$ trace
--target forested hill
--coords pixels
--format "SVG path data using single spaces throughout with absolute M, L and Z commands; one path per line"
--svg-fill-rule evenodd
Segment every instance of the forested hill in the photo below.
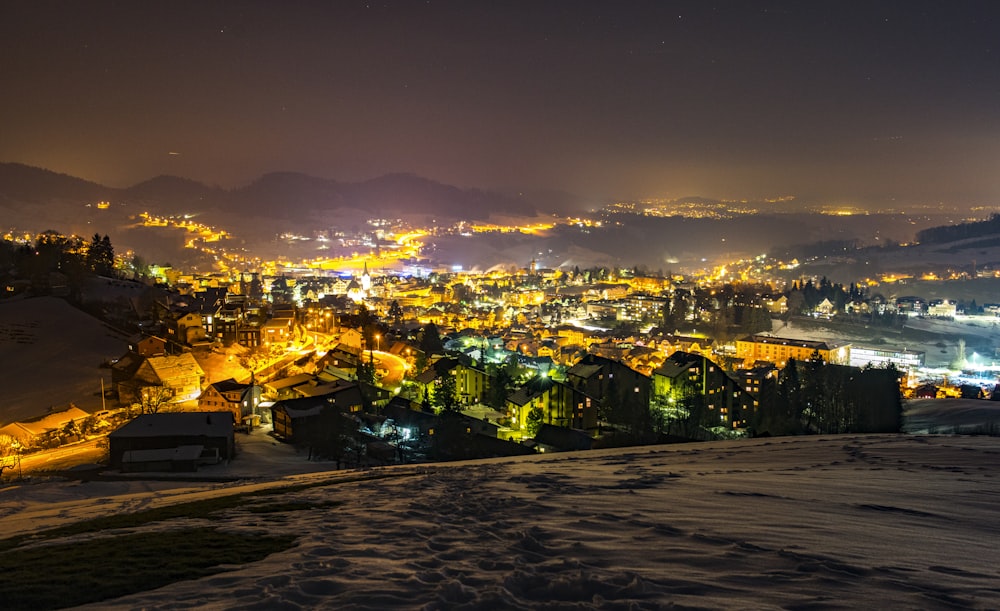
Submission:
M 934 244 L 950 242 L 972 238 L 985 237 L 995 237 L 1000 235 L 1000 214 L 994 214 L 987 220 L 929 228 L 919 231 L 916 236 L 916 241 L 925 244 Z

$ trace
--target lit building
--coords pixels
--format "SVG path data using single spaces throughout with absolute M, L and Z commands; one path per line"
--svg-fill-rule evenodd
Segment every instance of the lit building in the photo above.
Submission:
M 259 413 L 257 408 L 261 401 L 262 389 L 253 382 L 246 384 L 239 383 L 232 378 L 210 384 L 204 389 L 198 399 L 198 405 L 199 409 L 206 412 L 219 411 L 228 411 L 233 414 L 234 422 L 248 426 L 256 426 L 259 422 Z
M 750 363 L 759 361 L 770 362 L 782 367 L 791 359 L 803 361 L 811 359 L 816 354 L 827 363 L 846 365 L 850 363 L 851 357 L 851 348 L 850 344 L 793 339 L 757 334 L 736 341 L 736 357 Z
M 617 312 L 618 320 L 636 321 L 640 322 L 655 319 L 659 319 L 662 317 L 664 308 L 669 307 L 669 302 L 666 297 L 647 295 L 649 294 L 634 294 L 622 300 Z
M 947 300 L 933 300 L 928 304 L 927 311 L 927 315 L 932 317 L 953 318 L 957 312 L 957 306 L 956 302 Z
M 738 382 L 732 378 L 717 364 L 701 355 L 679 351 L 675 351 L 661 366 L 653 372 L 653 386 L 654 396 L 672 403 L 680 401 L 691 395 L 703 396 L 708 413 L 717 414 L 719 424 L 733 428 L 741 428 L 746 426 L 747 420 L 754 407 L 754 401 L 750 394 L 743 391 Z
M 890 363 L 902 371 L 923 367 L 925 359 L 925 353 L 921 351 L 884 349 L 859 347 L 852 347 L 850 354 L 850 366 L 863 367 L 870 365 L 882 368 Z

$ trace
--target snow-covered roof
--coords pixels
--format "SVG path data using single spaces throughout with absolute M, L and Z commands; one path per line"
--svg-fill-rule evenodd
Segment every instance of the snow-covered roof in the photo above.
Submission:
M 148 358 L 147 362 L 154 371 L 161 381 L 171 380 L 181 378 L 196 376 L 204 376 L 204 372 L 191 353 L 186 352 L 179 355 L 171 356 L 157 356 Z
M 182 436 L 201 435 L 209 437 L 229 436 L 233 435 L 233 417 L 231 412 L 179 412 L 148 414 L 141 415 L 110 434 L 110 438 L 143 438 L 153 436 Z

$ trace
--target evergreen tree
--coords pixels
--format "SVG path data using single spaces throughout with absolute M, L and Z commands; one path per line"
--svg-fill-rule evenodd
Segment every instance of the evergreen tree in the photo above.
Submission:
M 359 304 L 356 321 L 359 328 L 364 339 L 365 345 L 371 349 L 375 347 L 375 336 L 378 330 L 377 325 L 378 322 L 376 318 L 371 312 L 365 304 Z
M 388 312 L 389 316 L 392 318 L 394 326 L 398 327 L 402 325 L 403 311 L 397 300 L 393 300 L 390 305 Z
M 536 436 L 542 425 L 544 420 L 544 413 L 539 407 L 533 407 L 526 416 L 526 431 L 529 437 L 533 438 Z
M 455 375 L 450 372 L 445 372 L 439 379 L 430 397 L 432 406 L 442 411 L 458 411 L 459 406 L 457 398 L 457 392 Z
M 802 291 L 793 289 L 787 296 L 787 310 L 783 317 L 787 321 L 791 316 L 801 314 L 807 307 L 806 301 Z
M 309 458 L 328 459 L 336 461 L 336 468 L 339 469 L 347 453 L 349 440 L 356 428 L 337 405 L 329 404 L 323 407 L 312 426 L 308 430 L 306 442 L 309 447 Z
M 497 410 L 504 410 L 510 392 L 513 381 L 510 371 L 510 367 L 491 365 L 489 369 L 489 374 L 488 383 L 486 391 L 486 403 L 491 407 Z
M 464 417 L 458 411 L 444 411 L 439 415 L 438 420 L 432 431 L 430 452 L 432 457 L 438 460 L 458 460 L 476 457 L 476 450 L 472 435 Z
M 435 354 L 443 354 L 444 350 L 442 342 L 436 325 L 433 322 L 428 324 L 422 329 L 419 340 L 419 349 L 429 356 Z
M 600 403 L 598 412 L 601 419 L 615 426 L 616 430 L 630 442 L 635 443 L 647 442 L 651 440 L 655 427 L 654 419 L 650 409 L 650 405 L 640 400 L 638 395 L 629 384 L 620 384 L 617 378 L 612 378 L 605 389 L 605 393 Z
M 95 233 L 87 249 L 86 258 L 88 268 L 93 272 L 99 275 L 112 275 L 114 268 L 114 250 L 107 235 L 102 237 Z
M 369 359 L 366 363 L 363 355 L 359 358 L 356 370 L 356 377 L 358 382 L 362 384 L 371 386 L 375 384 L 376 379 L 375 372 L 375 367 L 371 355 L 369 355 Z
M 779 375 L 776 392 L 772 403 L 761 402 L 759 413 L 758 424 L 755 428 L 759 431 L 775 435 L 798 434 L 801 430 L 801 419 L 803 408 L 802 391 L 797 362 L 793 359 L 788 361 L 785 367 Z

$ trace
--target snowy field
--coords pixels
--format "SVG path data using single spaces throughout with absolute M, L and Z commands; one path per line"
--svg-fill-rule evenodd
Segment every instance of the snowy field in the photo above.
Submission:
M 291 533 L 299 537 L 294 548 L 216 575 L 92 605 L 93 609 L 415 609 L 659 609 L 664 607 L 718 609 L 995 608 L 1000 591 L 1000 438 L 885 435 L 795 438 L 635 448 L 336 473 L 309 473 L 277 477 L 301 459 L 259 437 L 246 447 L 245 459 L 270 461 L 276 479 L 228 483 L 156 482 L 150 481 L 34 484 L 0 490 L 2 537 L 38 527 L 249 489 L 313 481 L 319 486 L 287 492 L 282 498 L 316 506 L 286 515 L 259 515 L 231 509 L 210 525 L 247 534 Z M 192 520 L 172 520 L 142 527 L 161 530 L 191 525 Z
M 973 399 L 947 398 L 949 399 L 912 399 L 904 402 L 904 432 L 919 434 L 936 433 L 978 433 L 989 432 L 1000 435 L 1000 401 L 992 401 Z
M 963 337 L 966 342 L 966 357 L 970 358 L 974 351 L 980 350 L 978 364 L 984 364 L 994 357 L 994 351 L 1000 347 L 1000 326 L 987 318 L 964 318 L 960 320 L 950 320 L 927 318 L 912 318 L 907 321 L 904 330 L 876 327 L 828 326 L 821 320 L 793 320 L 788 322 L 774 321 L 772 334 L 776 336 L 802 340 L 850 343 L 860 346 L 925 351 L 926 367 L 948 367 L 959 355 L 958 340 Z
M 112 371 L 100 367 L 101 363 L 124 354 L 128 344 L 125 336 L 59 298 L 41 297 L 30 299 L 11 299 L 0 302 L 0 370 L 4 384 L 4 394 L 0 410 L 0 423 L 31 419 L 46 414 L 51 406 L 63 410 L 70 402 L 87 411 L 101 410 L 101 378 L 110 389 Z

